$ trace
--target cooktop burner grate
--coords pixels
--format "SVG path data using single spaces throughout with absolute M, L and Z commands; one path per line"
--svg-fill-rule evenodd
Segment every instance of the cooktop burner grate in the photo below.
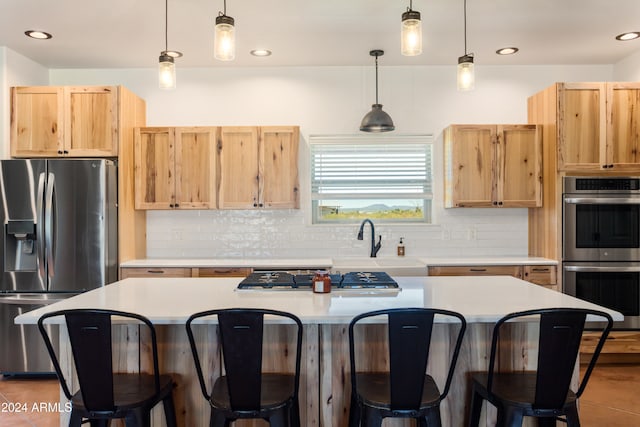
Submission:
M 298 274 L 294 275 L 287 272 L 274 271 L 272 272 L 260 272 L 252 273 L 239 283 L 238 289 L 265 289 L 288 290 L 311 290 L 312 284 L 313 274 Z M 352 272 L 344 275 L 336 274 L 331 274 L 332 285 L 332 289 L 391 289 L 398 288 L 398 284 L 386 272 Z

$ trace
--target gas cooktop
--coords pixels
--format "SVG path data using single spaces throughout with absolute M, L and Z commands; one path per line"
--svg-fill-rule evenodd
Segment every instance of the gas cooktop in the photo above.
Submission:
M 287 272 L 273 271 L 271 272 L 258 272 L 252 273 L 239 283 L 237 289 L 243 290 L 312 290 L 312 284 L 313 274 L 292 274 Z M 398 284 L 386 272 L 351 272 L 343 275 L 337 274 L 330 274 L 332 285 L 332 290 L 365 289 L 399 289 Z

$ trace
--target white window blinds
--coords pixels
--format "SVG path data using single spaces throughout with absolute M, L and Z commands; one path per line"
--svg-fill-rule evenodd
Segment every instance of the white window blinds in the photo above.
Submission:
M 311 191 L 313 200 L 332 199 L 368 199 L 373 198 L 432 199 L 432 145 L 433 139 L 431 135 L 422 136 L 370 137 L 310 137 L 311 155 Z

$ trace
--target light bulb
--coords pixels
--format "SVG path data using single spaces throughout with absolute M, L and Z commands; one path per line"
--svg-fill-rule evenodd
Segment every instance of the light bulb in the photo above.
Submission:
M 458 90 L 462 91 L 466 91 L 473 90 L 475 81 L 474 70 L 473 56 L 469 55 L 465 55 L 459 58 L 457 69 L 457 86 Z
M 233 18 L 224 15 L 216 17 L 216 20 L 214 42 L 214 57 L 219 60 L 228 61 L 235 59 L 235 30 Z
M 414 56 L 422 54 L 422 29 L 420 17 L 420 13 L 415 11 L 410 10 L 402 14 L 401 35 L 401 54 L 407 56 Z
M 176 86 L 176 81 L 175 66 L 174 61 L 172 57 L 167 55 L 163 52 L 160 56 L 159 61 L 159 89 L 174 89 Z

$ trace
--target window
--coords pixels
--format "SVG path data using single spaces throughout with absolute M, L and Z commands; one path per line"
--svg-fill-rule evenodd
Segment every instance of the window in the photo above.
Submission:
M 430 134 L 416 136 L 386 136 L 382 137 L 364 136 L 310 136 L 311 158 L 311 191 L 313 223 L 355 223 L 367 218 L 388 222 L 412 222 L 431 223 L 432 189 L 432 148 L 433 138 Z

